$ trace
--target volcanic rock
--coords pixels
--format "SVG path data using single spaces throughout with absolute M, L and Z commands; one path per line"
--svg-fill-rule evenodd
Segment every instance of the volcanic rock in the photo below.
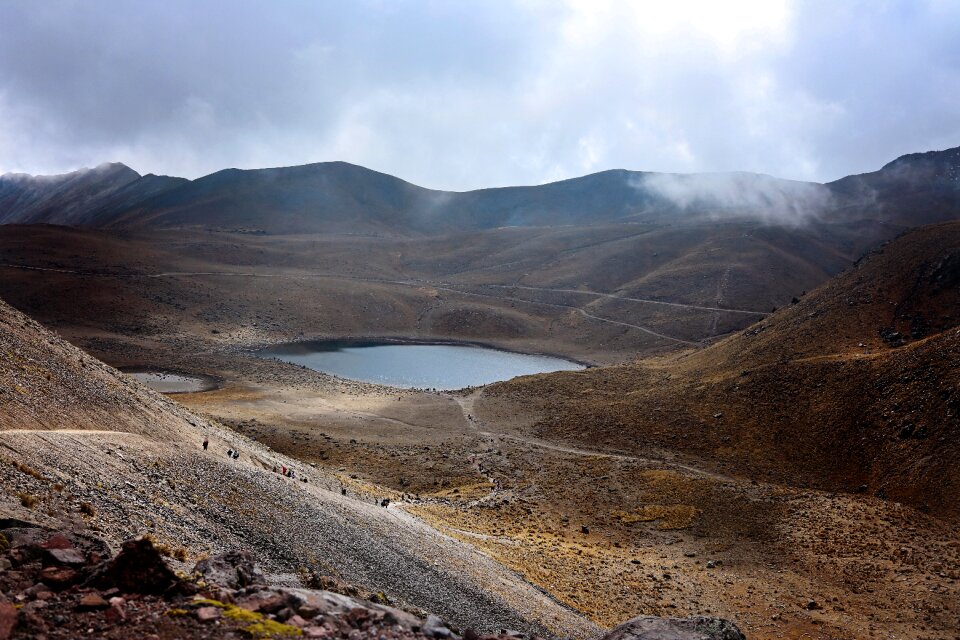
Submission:
M 207 582 L 234 589 L 238 589 L 255 585 L 262 585 L 266 582 L 264 576 L 257 570 L 253 556 L 250 552 L 235 550 L 223 554 L 212 556 L 201 561 L 196 564 L 194 571 L 202 575 Z
M 597 640 L 747 640 L 734 623 L 723 619 L 706 617 L 676 618 L 661 618 L 649 616 L 641 616 L 625 622 L 602 636 Z

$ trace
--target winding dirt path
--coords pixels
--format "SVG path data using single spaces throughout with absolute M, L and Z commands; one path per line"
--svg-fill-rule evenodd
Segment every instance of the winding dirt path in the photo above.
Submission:
M 483 394 L 483 388 L 479 388 L 466 396 L 451 396 L 461 408 L 465 421 L 478 435 L 505 440 L 509 440 L 533 447 L 554 451 L 560 453 L 586 457 L 597 457 L 629 462 L 652 463 L 683 470 L 693 475 L 711 479 L 721 482 L 739 482 L 734 477 L 665 459 L 636 456 L 620 453 L 610 452 L 558 444 L 527 436 L 502 433 L 482 429 L 485 425 L 474 413 L 475 402 Z

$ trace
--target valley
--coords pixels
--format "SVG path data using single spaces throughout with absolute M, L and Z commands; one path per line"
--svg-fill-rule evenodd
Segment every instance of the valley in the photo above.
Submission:
M 149 532 L 193 560 L 237 546 L 248 547 L 279 580 L 293 581 L 304 566 L 484 633 L 509 628 L 540 636 L 586 638 L 635 616 L 714 616 L 734 620 L 749 638 L 953 638 L 960 623 L 960 436 L 957 387 L 960 226 L 954 221 L 909 230 L 900 210 L 887 206 L 884 217 L 777 224 L 752 215 L 718 219 L 664 209 L 642 216 L 547 226 L 533 213 L 519 225 L 457 230 L 414 225 L 404 233 L 373 223 L 329 230 L 323 215 L 293 229 L 296 217 L 263 232 L 276 211 L 222 225 L 221 212 L 173 190 L 152 214 L 141 208 L 90 225 L 8 224 L 0 226 L 0 298 L 6 301 L 0 431 L 8 493 L 0 507 L 9 517 L 99 532 L 116 545 L 121 538 Z M 587 369 L 525 376 L 476 388 L 436 391 L 396 388 L 341 378 L 257 354 L 279 344 L 331 341 L 406 341 L 472 344 L 590 364 Z M 205 390 L 178 389 L 167 398 L 110 368 L 200 379 Z M 275 472 L 279 465 L 310 481 L 289 481 Z M 38 497 L 38 508 L 17 501 L 18 492 Z M 185 214 L 217 213 L 201 224 Z M 91 503 L 95 516 L 81 515 L 80 503 Z M 39 470 L 34 478 L 11 463 Z

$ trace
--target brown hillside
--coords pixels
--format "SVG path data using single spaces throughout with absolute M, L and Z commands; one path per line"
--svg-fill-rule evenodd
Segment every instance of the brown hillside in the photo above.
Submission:
M 0 430 L 103 430 L 118 431 L 173 440 L 182 437 L 197 427 L 206 426 L 206 422 L 159 394 L 154 393 L 42 328 L 39 324 L 0 300 Z
M 0 487 L 0 517 L 101 537 L 116 547 L 120 540 L 148 533 L 189 561 L 231 548 L 249 549 L 269 572 L 292 575 L 301 567 L 340 577 L 366 590 L 383 593 L 395 602 L 443 615 L 458 625 L 488 630 L 517 627 L 535 635 L 594 636 L 600 629 L 577 613 L 562 607 L 512 573 L 464 545 L 448 539 L 421 522 L 376 505 L 369 490 L 354 483 L 346 495 L 339 490 L 340 477 L 281 455 L 258 443 L 201 418 L 75 348 L 0 301 Z M 296 470 L 296 479 L 286 478 L 271 470 L 278 464 Z M 240 451 L 238 459 L 225 456 L 228 446 Z M 211 440 L 208 451 L 200 446 L 205 435 Z
M 696 455 L 734 472 L 834 490 L 866 491 L 954 517 L 960 513 L 960 352 L 960 224 L 952 223 L 916 230 L 869 255 L 866 259 L 791 306 L 705 350 L 590 371 L 521 379 L 496 386 L 489 394 L 530 404 L 530 398 L 541 398 L 534 422 L 538 434 L 635 451 L 656 447 Z

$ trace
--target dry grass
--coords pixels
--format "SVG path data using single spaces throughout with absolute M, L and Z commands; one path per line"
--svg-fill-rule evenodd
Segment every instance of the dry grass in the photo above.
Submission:
M 38 504 L 39 500 L 38 498 L 28 493 L 24 492 L 20 492 L 18 495 L 21 505 L 27 508 L 32 509 Z

